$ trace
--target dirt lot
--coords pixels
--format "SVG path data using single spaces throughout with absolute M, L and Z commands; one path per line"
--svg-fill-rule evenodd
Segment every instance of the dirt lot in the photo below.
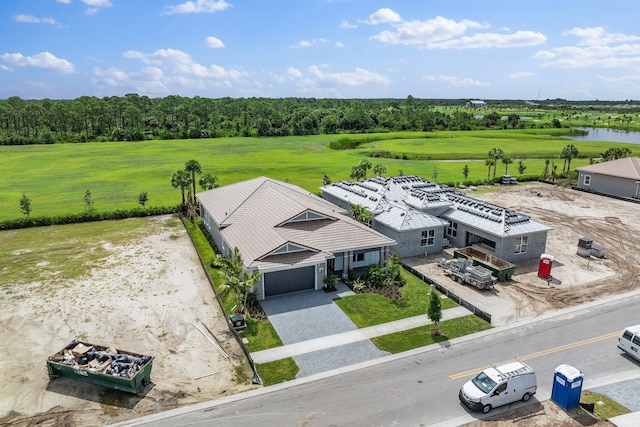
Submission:
M 253 374 L 240 347 L 230 334 L 190 240 L 181 223 L 172 217 L 164 216 L 143 221 L 144 236 L 119 245 L 103 242 L 100 249 L 109 251 L 102 266 L 77 279 L 69 280 L 52 273 L 49 281 L 0 287 L 0 343 L 0 425 L 45 425 L 68 426 L 103 425 L 159 411 L 212 399 L 250 389 Z M 45 364 L 46 357 L 60 350 L 74 338 L 154 356 L 151 383 L 140 396 L 131 395 L 64 378 L 49 381 Z M 211 341 L 217 338 L 228 357 L 217 351 Z
M 500 188 L 496 191 L 469 194 L 487 202 L 513 209 L 553 227 L 549 233 L 545 252 L 554 256 L 552 268 L 552 280 L 548 281 L 537 276 L 539 260 L 533 260 L 525 264 L 518 264 L 512 280 L 498 283 L 494 292 L 479 290 L 458 284 L 443 274 L 441 269 L 431 262 L 441 254 L 425 257 L 414 257 L 403 260 L 456 294 L 492 315 L 492 325 L 499 326 L 522 319 L 632 291 L 640 288 L 640 226 L 638 219 L 640 205 L 545 184 L 535 183 Z M 577 255 L 577 243 L 581 237 L 592 238 L 593 244 L 605 247 L 605 257 L 601 259 L 593 257 L 585 258 Z

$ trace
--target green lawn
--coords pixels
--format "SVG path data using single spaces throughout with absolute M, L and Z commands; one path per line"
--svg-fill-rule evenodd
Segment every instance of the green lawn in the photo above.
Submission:
M 336 303 L 350 318 L 359 328 L 366 327 L 427 313 L 430 291 L 429 285 L 405 270 L 402 270 L 402 275 L 408 283 L 401 289 L 402 298 L 398 300 L 391 300 L 376 294 L 359 294 L 336 299 Z M 444 298 L 441 305 L 442 310 L 458 306 L 454 301 Z
M 9 146 L 0 147 L 0 221 L 22 217 L 19 201 L 24 192 L 31 200 L 32 216 L 47 216 L 81 212 L 84 208 L 83 196 L 87 189 L 91 190 L 95 209 L 103 211 L 136 207 L 138 194 L 145 190 L 149 196 L 148 206 L 174 206 L 180 203 L 180 191 L 169 186 L 172 173 L 183 168 L 186 161 L 196 158 L 202 166 L 202 172 L 217 175 L 221 186 L 260 176 L 265 176 L 295 184 L 317 194 L 325 173 L 334 181 L 349 179 L 350 170 L 368 155 L 381 151 L 399 154 L 400 158 L 369 158 L 372 164 L 384 164 L 388 175 L 413 174 L 432 179 L 435 167 L 438 171 L 437 181 L 443 183 L 461 183 L 464 179 L 462 169 L 467 163 L 470 170 L 469 180 L 486 179 L 487 170 L 483 160 L 490 148 L 499 147 L 515 161 L 509 167 L 510 174 L 518 177 L 517 160 L 522 157 L 527 167 L 525 175 L 540 175 L 544 167 L 544 159 L 553 159 L 562 167 L 562 161 L 558 158 L 562 147 L 573 141 L 544 135 L 552 129 L 536 130 L 372 134 L 366 135 L 321 135 L 300 137 L 236 138 L 127 142 Z M 590 153 L 596 155 L 620 143 L 575 143 L 582 156 Z M 329 148 L 330 143 L 343 138 L 367 141 L 356 148 L 349 150 L 334 150 Z M 588 164 L 588 157 L 572 161 L 572 168 Z M 621 144 L 634 150 L 634 155 L 639 155 L 640 146 L 632 144 Z M 499 163 L 497 170 L 498 176 L 504 173 L 505 167 Z

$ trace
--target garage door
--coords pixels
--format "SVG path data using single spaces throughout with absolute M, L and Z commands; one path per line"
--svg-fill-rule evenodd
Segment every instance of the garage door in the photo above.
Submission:
M 304 290 L 314 289 L 314 266 L 268 273 L 264 274 L 265 296 L 267 297 Z

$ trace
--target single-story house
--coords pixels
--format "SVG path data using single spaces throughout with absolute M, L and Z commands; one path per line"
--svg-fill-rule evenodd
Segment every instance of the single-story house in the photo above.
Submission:
M 198 193 L 195 198 L 200 202 L 202 222 L 223 255 L 229 258 L 237 246 L 243 259 L 245 271 L 249 272 L 257 270 L 262 273 L 261 281 L 255 288 L 257 299 L 298 291 L 311 289 L 320 290 L 324 284 L 323 280 L 330 273 L 344 278 L 349 271 L 363 269 L 372 264 L 383 265 L 389 256 L 389 248 L 395 244 L 394 240 L 352 219 L 347 211 L 297 186 L 264 177 L 260 177 Z
M 487 106 L 486 102 L 481 100 L 468 100 L 470 101 L 466 101 L 466 107 L 469 108 L 486 108 Z
M 396 240 L 398 244 L 390 249 L 401 258 L 438 252 L 450 245 L 459 247 L 476 246 L 506 261 L 515 262 L 538 258 L 545 252 L 547 232 L 552 228 L 529 217 L 511 210 L 472 198 L 447 186 L 437 184 L 416 176 L 399 176 L 390 178 L 376 177 L 358 182 L 342 181 L 321 187 L 323 198 L 345 209 L 351 209 L 351 205 L 359 205 L 373 214 L 371 222 L 372 228 Z
M 578 172 L 578 178 L 577 187 L 582 190 L 614 196 L 619 197 L 640 199 L 640 158 L 636 157 L 628 157 L 576 168 Z

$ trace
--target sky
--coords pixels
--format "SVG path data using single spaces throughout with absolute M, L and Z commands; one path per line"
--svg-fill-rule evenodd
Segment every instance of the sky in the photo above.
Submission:
M 640 0 L 540 0 L 533 2 L 501 0 L 35 0 L 0 0 L 0 99 L 17 96 L 23 99 L 73 99 L 83 96 L 123 96 L 129 92 L 156 98 L 171 95 L 214 98 L 289 97 L 316 98 L 392 98 L 497 99 L 640 100 Z

